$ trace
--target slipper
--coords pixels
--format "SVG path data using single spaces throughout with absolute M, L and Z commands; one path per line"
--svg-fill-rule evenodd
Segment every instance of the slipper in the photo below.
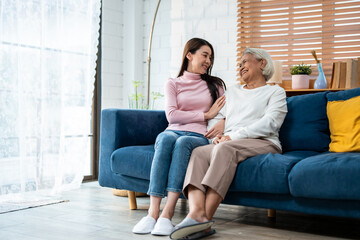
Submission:
M 153 217 L 149 216 L 145 216 L 147 217 L 143 217 L 134 227 L 132 231 L 133 233 L 140 234 L 146 234 L 151 233 L 152 229 L 153 230 L 156 223 L 156 221 Z
M 211 231 L 201 231 L 190 235 L 183 238 L 181 239 L 184 240 L 191 240 L 200 239 L 214 234 L 217 232 L 213 229 L 209 230 Z
M 171 233 L 174 229 L 174 227 L 170 220 L 167 218 L 160 217 L 157 221 L 154 228 L 151 232 L 152 235 L 156 235 L 167 236 L 171 234 Z
M 198 222 L 193 219 L 186 217 L 181 223 L 175 226 L 175 230 L 170 234 L 170 238 L 173 239 L 180 239 L 184 237 L 207 229 L 213 225 L 214 221 L 200 222 Z

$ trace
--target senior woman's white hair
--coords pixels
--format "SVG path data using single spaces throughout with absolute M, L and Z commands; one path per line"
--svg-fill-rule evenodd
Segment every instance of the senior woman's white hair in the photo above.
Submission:
M 248 53 L 253 55 L 257 60 L 265 59 L 267 62 L 266 66 L 263 69 L 262 73 L 265 77 L 266 81 L 268 81 L 273 75 L 275 70 L 274 69 L 273 63 L 270 55 L 266 50 L 257 48 L 246 48 L 242 56 L 243 56 Z

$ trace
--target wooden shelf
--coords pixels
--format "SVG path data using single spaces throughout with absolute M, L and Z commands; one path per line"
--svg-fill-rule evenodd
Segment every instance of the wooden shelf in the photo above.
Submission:
M 284 80 L 279 86 L 283 87 L 285 89 L 287 97 L 295 96 L 298 95 L 302 95 L 306 94 L 322 92 L 329 91 L 334 92 L 339 91 L 346 90 L 346 88 L 328 89 L 330 88 L 324 89 L 314 89 L 314 87 L 315 79 L 310 79 L 309 86 L 309 88 L 307 89 L 292 89 L 292 81 L 290 80 Z
M 339 91 L 346 90 L 345 88 L 340 88 L 336 89 L 285 89 L 286 93 L 286 96 L 289 97 L 298 95 L 302 95 L 306 94 L 322 92 L 328 91 L 335 92 Z

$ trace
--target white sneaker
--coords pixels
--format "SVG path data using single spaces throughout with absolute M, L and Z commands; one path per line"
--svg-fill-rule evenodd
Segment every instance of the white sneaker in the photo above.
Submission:
M 147 217 L 143 217 L 134 227 L 132 231 L 133 233 L 140 234 L 146 234 L 151 233 L 154 228 L 156 221 L 153 217 L 149 216 L 145 216 Z
M 160 217 L 156 223 L 153 230 L 151 232 L 152 235 L 157 235 L 166 236 L 170 235 L 173 230 L 174 230 L 174 226 L 168 218 L 166 218 Z

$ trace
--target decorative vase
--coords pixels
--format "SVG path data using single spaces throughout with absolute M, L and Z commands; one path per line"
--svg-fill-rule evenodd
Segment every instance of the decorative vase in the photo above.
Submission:
M 302 74 L 300 75 L 292 75 L 292 89 L 308 89 L 309 87 L 309 81 L 310 77 L 311 76 Z
M 321 63 L 317 63 L 318 69 L 319 74 L 314 84 L 314 89 L 326 89 L 327 87 L 327 81 L 324 74 Z

